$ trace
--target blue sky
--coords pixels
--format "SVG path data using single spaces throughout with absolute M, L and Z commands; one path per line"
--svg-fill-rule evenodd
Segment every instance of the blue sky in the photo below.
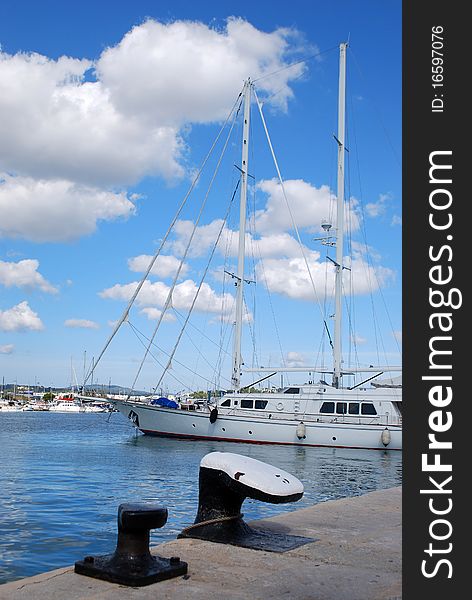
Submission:
M 0 308 L 0 377 L 10 382 L 60 386 L 71 382 L 71 363 L 80 383 L 86 362 L 97 356 L 142 272 L 142 265 L 154 254 L 194 174 L 248 75 L 255 78 L 279 164 L 323 307 L 329 316 L 331 297 L 320 282 L 327 265 L 323 247 L 312 238 L 319 237 L 321 220 L 329 216 L 336 188 L 336 149 L 338 45 L 349 37 L 347 115 L 348 174 L 346 185 L 352 228 L 354 295 L 358 309 L 347 318 L 344 338 L 345 362 L 397 364 L 401 361 L 401 2 L 257 2 L 246 6 L 233 2 L 80 2 L 5 2 L 0 6 Z M 245 291 L 250 325 L 245 325 L 243 351 L 246 365 L 313 364 L 328 347 L 313 297 L 256 110 L 253 105 L 250 203 L 255 205 L 255 227 L 248 252 L 247 274 L 258 282 Z M 231 306 L 222 322 L 215 311 L 225 294 L 234 294 L 229 281 L 222 282 L 224 269 L 236 269 L 233 251 L 225 268 L 222 246 L 211 263 L 206 287 L 163 385 L 169 392 L 191 386 L 202 390 L 216 380 L 225 388 L 229 373 L 216 377 L 216 341 L 230 349 Z M 233 165 L 240 161 L 239 124 L 204 214 L 174 297 L 174 307 L 158 332 L 156 357 L 165 364 L 189 305 L 187 293 L 198 284 L 211 248 L 209 233 L 216 232 L 238 175 Z M 167 257 L 129 320 L 137 330 L 149 337 L 197 210 L 209 172 L 198 185 L 195 203 L 182 214 L 164 252 Z M 144 349 L 128 325 L 123 326 L 97 370 L 95 380 L 127 386 L 132 383 Z M 149 358 L 136 385 L 148 390 L 159 380 L 162 369 Z M 232 209 L 222 239 L 232 244 L 237 217 Z M 285 69 L 289 64 L 316 54 L 320 55 Z M 366 243 L 372 251 L 369 263 L 363 250 Z M 262 296 L 252 303 L 255 288 Z M 348 351 L 349 341 L 355 340 L 355 349 Z

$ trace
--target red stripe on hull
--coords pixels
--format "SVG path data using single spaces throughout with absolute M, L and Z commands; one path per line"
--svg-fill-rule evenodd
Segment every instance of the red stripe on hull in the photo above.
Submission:
M 140 430 L 143 434 L 158 437 L 163 437 L 184 439 L 220 441 L 266 445 L 293 445 L 303 447 L 315 447 L 338 448 L 354 449 L 379 450 L 394 450 L 401 451 L 401 449 L 390 448 L 369 448 L 353 446 L 332 445 L 300 443 L 292 442 L 274 442 L 238 439 L 221 437 L 186 434 L 179 434 L 167 432 L 160 432 L 144 430 Z

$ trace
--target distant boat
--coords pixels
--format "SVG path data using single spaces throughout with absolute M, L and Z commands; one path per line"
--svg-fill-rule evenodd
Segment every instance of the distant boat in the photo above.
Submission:
M 49 404 L 49 408 L 50 412 L 56 412 L 75 413 L 84 412 L 82 405 L 74 396 L 70 395 L 64 395 L 64 394 L 57 397 L 53 402 Z
M 236 287 L 236 318 L 234 332 L 231 381 L 232 390 L 202 402 L 146 402 L 114 399 L 110 400 L 131 423 L 145 434 L 158 436 L 254 443 L 402 450 L 402 385 L 382 384 L 371 385 L 371 381 L 387 372 L 400 371 L 400 367 L 385 366 L 350 368 L 344 366 L 341 349 L 341 328 L 343 305 L 342 273 L 345 268 L 343 250 L 344 222 L 345 93 L 346 51 L 347 43 L 340 44 L 338 118 L 338 162 L 336 236 L 327 237 L 325 244 L 336 248 L 336 259 L 327 257 L 335 266 L 335 304 L 332 367 L 264 367 L 245 369 L 241 354 L 241 340 L 243 317 L 243 289 L 246 279 L 244 267 L 245 253 L 246 211 L 251 97 L 254 87 L 250 80 L 246 81 L 242 93 L 244 108 L 240 181 L 240 224 L 237 274 L 231 274 Z M 312 381 L 314 373 L 321 373 L 320 381 L 287 386 L 275 391 L 260 391 L 251 393 L 241 383 L 242 372 L 258 373 L 256 384 L 276 373 L 289 372 L 307 373 Z M 343 377 L 366 373 L 362 381 L 349 387 L 342 387 Z M 119 325 L 125 321 L 131 305 L 140 290 L 139 285 Z M 321 225 L 328 236 L 331 224 L 327 222 Z M 265 128 L 261 106 L 256 94 L 256 99 Z M 331 375 L 331 383 L 325 382 Z

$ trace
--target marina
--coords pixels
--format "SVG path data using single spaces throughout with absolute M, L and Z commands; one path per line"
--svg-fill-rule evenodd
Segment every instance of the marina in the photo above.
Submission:
M 156 544 L 175 539 L 181 530 L 192 523 L 197 507 L 199 461 L 209 452 L 220 451 L 241 453 L 284 469 L 302 481 L 305 491 L 303 498 L 294 504 L 274 505 L 247 500 L 242 507 L 246 520 L 259 519 L 296 510 L 334 499 L 355 496 L 371 491 L 395 487 L 401 484 L 402 471 L 401 452 L 281 446 L 246 445 L 225 442 L 178 440 L 137 435 L 119 413 L 97 414 L 67 414 L 44 412 L 14 412 L 1 414 L 0 442 L 5 455 L 0 472 L 0 512 L 2 516 L 0 528 L 0 579 L 3 583 L 68 565 L 88 554 L 109 552 L 116 542 L 116 509 L 121 502 L 157 502 L 169 508 L 169 519 L 165 528 L 152 531 L 151 542 Z

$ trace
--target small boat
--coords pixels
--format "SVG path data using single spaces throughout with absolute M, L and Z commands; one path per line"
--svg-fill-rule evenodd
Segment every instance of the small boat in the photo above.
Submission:
M 251 99 L 254 94 L 271 150 L 272 146 L 254 84 L 248 79 L 240 95 L 243 105 L 242 159 L 240 169 L 240 209 L 238 267 L 236 274 L 230 273 L 236 288 L 236 303 L 231 374 L 232 389 L 221 393 L 212 393 L 204 402 L 192 402 L 187 399 L 164 402 L 143 402 L 130 399 L 110 401 L 142 433 L 158 436 L 254 443 L 402 450 L 402 385 L 371 384 L 386 372 L 400 371 L 401 367 L 383 366 L 345 367 L 341 348 L 343 301 L 343 273 L 348 267 L 343 252 L 344 224 L 345 101 L 346 43 L 340 44 L 339 76 L 338 128 L 336 139 L 338 145 L 336 234 L 326 238 L 326 244 L 336 249 L 336 258 L 326 257 L 335 266 L 334 321 L 334 334 L 329 336 L 333 352 L 333 366 L 263 367 L 246 368 L 242 359 L 241 346 L 244 311 L 243 287 L 249 282 L 244 269 L 249 150 L 250 112 Z M 275 390 L 252 391 L 241 383 L 242 373 L 253 373 L 254 385 L 276 374 L 285 372 L 309 374 L 300 384 L 285 386 Z M 145 277 L 138 286 L 99 359 L 122 323 L 126 321 L 131 307 L 153 265 L 152 261 Z M 344 387 L 343 382 L 349 377 L 358 377 L 363 374 L 360 381 Z M 326 222 L 321 225 L 328 236 L 331 224 Z M 171 305 L 172 289 L 163 310 Z M 274 155 L 274 161 L 282 187 L 283 183 Z M 168 367 L 172 362 L 173 355 L 169 356 Z M 314 373 L 321 375 L 316 383 Z M 145 355 L 151 347 L 152 338 Z

